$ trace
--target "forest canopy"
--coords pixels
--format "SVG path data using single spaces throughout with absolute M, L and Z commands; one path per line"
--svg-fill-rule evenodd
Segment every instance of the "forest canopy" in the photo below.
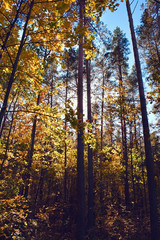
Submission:
M 62 240 L 109 240 L 113 239 L 134 240 L 159 240 L 158 230 L 159 226 L 160 196 L 160 138 L 159 134 L 160 86 L 160 2 L 155 0 L 147 0 L 144 5 L 140 23 L 135 33 L 129 0 L 126 1 L 126 10 L 128 14 L 132 40 L 131 44 L 120 27 L 116 27 L 113 32 L 101 21 L 101 17 L 105 10 L 115 11 L 122 2 L 115 0 L 97 0 L 93 1 L 85 0 L 0 0 L 0 176 L 0 239 Z M 156 120 L 149 126 L 146 104 Z M 129 66 L 129 54 L 132 47 L 134 51 L 135 65 Z M 147 86 L 147 95 L 144 91 L 143 80 Z M 139 62 L 144 62 L 142 68 Z

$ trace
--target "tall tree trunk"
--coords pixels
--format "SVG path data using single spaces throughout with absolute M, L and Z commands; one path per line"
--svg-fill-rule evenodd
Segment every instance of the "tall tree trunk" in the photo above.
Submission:
M 144 90 L 142 76 L 140 64 L 138 51 L 136 38 L 135 35 L 133 22 L 132 15 L 131 13 L 129 0 L 127 0 L 126 3 L 129 21 L 132 40 L 136 69 L 139 88 L 140 102 L 141 106 L 142 118 L 143 129 L 144 139 L 145 148 L 146 164 L 147 169 L 148 185 L 149 196 L 150 208 L 150 212 L 151 232 L 151 239 L 154 240 L 158 240 L 159 238 L 158 216 L 157 205 L 156 192 L 156 188 L 154 176 L 154 164 L 151 145 L 148 120 L 146 105 L 146 101 L 145 99 Z
M 92 149 L 88 143 L 88 221 L 89 239 L 92 240 L 93 240 L 94 235 L 93 231 L 94 223 L 94 201 L 93 184 L 93 153 Z M 87 110 L 88 120 L 90 124 L 92 123 L 91 108 L 91 85 L 90 66 L 90 60 L 86 60 L 86 64 L 87 80 Z M 91 132 L 90 130 L 87 131 Z
M 112 148 L 113 142 L 113 119 L 111 110 L 109 110 L 109 115 L 110 129 L 109 127 L 110 132 L 109 130 L 110 136 L 110 145 Z
M 132 154 L 133 146 L 133 142 L 132 127 L 132 121 L 130 124 L 130 149 L 131 163 L 131 174 L 132 182 L 133 192 L 134 206 L 135 210 L 136 208 L 136 195 L 135 186 L 134 175 L 133 160 L 133 152 Z
M 34 202 L 32 215 L 35 216 L 36 211 L 37 209 L 37 204 L 38 206 L 38 207 L 42 207 L 43 203 L 43 192 L 44 178 L 46 171 L 43 167 L 42 165 L 39 179 L 38 185 L 35 196 L 35 198 Z M 39 203 L 38 200 L 38 194 L 39 196 Z M 38 201 L 38 205 L 37 203 Z
M 119 79 L 120 97 L 120 112 L 121 128 L 122 140 L 122 144 L 123 158 L 125 166 L 125 203 L 127 208 L 129 207 L 130 203 L 129 185 L 128 178 L 128 158 L 127 141 L 126 124 L 125 114 L 124 109 L 124 94 L 122 80 L 122 71 L 120 61 L 119 63 Z
M 84 240 L 85 232 L 85 189 L 84 168 L 84 151 L 83 130 L 83 37 L 84 36 L 80 35 L 79 40 L 79 48 L 78 69 L 78 135 L 77 156 L 77 202 L 78 206 L 77 225 L 77 240 Z M 79 13 L 79 19 L 80 17 L 79 23 L 81 28 L 83 28 L 84 16 L 84 0 L 80 0 L 79 3 L 80 8 Z
M 63 224 L 63 232 L 65 235 L 66 231 L 66 221 L 68 216 L 67 212 L 68 212 L 67 206 L 68 198 L 67 179 L 68 178 L 67 167 L 67 142 L 66 144 L 67 136 L 67 118 L 66 118 L 67 116 L 65 115 L 65 138 L 64 155 L 64 187 L 63 185 L 64 189 L 64 207 Z M 67 72 L 66 79 L 65 100 L 65 108 L 67 107 L 68 93 L 68 86 L 69 70 L 69 65 L 67 61 Z
M 20 43 L 20 44 L 15 61 L 13 65 L 13 68 L 9 81 L 5 95 L 3 103 L 0 114 L 0 126 L 1 128 L 2 121 L 5 114 L 8 102 L 9 95 L 12 87 L 12 83 L 13 84 L 16 71 L 19 60 L 22 50 L 23 47 L 25 42 L 25 37 L 27 29 L 29 19 L 30 19 L 32 9 L 34 4 L 34 0 L 32 0 L 30 4 L 30 6 L 27 16 L 23 31 L 22 37 Z
M 64 202 L 66 205 L 67 199 L 67 146 L 66 142 L 67 138 L 67 124 L 66 115 L 65 118 L 65 149 L 64 164 L 65 171 L 64 174 Z M 67 72 L 66 85 L 65 100 L 65 107 L 67 107 L 68 93 L 68 80 L 69 70 L 69 66 L 68 66 L 67 67 Z M 67 66 L 68 64 L 67 62 Z
M 126 206 L 129 207 L 130 205 L 130 199 L 129 186 L 129 182 L 128 177 L 129 179 L 128 172 L 128 152 L 127 143 L 127 139 L 126 124 L 125 117 L 123 116 L 124 119 L 123 120 L 124 124 L 123 122 L 124 130 L 124 138 L 123 142 L 124 141 L 123 145 L 124 147 L 124 151 L 123 149 L 124 153 L 125 167 L 125 198 Z
M 35 116 L 33 122 L 33 124 L 31 136 L 31 141 L 30 148 L 28 154 L 28 163 L 27 170 L 26 179 L 26 183 L 24 197 L 27 198 L 28 196 L 29 187 L 30 177 L 30 172 L 32 163 L 32 159 L 34 151 L 35 136 L 36 130 L 37 116 Z M 40 95 L 39 93 L 37 100 L 37 106 L 39 105 L 40 99 Z
M 102 72 L 103 70 L 102 84 L 101 103 L 101 124 L 100 139 L 100 187 L 99 185 L 100 191 L 100 200 L 101 216 L 103 213 L 104 209 L 103 204 L 104 206 L 103 201 L 103 179 L 102 175 L 103 175 L 102 171 L 103 155 L 103 151 L 102 153 L 103 147 L 103 126 L 104 110 L 104 83 L 105 79 L 104 72 L 104 65 L 102 62 L 103 66 L 102 68 L 103 68 Z
M 137 123 L 136 114 L 134 110 L 133 113 L 133 117 L 134 131 L 134 136 L 133 134 L 134 138 L 134 141 L 137 152 L 138 152 L 139 148 L 138 147 L 137 132 Z M 132 95 L 133 105 L 133 109 L 137 109 L 135 107 L 135 103 L 134 94 Z M 134 145 L 132 142 L 133 146 L 134 148 Z
M 140 145 L 140 154 L 142 165 L 142 170 L 141 168 L 142 172 L 143 186 L 144 201 L 144 211 L 146 214 L 146 216 L 148 211 L 147 200 L 146 185 L 146 184 L 144 172 L 144 165 L 143 156 L 143 152 L 142 148 L 143 150 L 141 139 L 141 137 L 139 141 Z M 139 137 L 140 135 L 140 124 L 139 126 Z

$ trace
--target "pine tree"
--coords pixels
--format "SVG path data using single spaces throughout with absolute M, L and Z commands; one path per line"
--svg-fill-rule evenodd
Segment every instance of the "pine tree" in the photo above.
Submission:
M 142 76 L 137 45 L 134 29 L 133 21 L 131 12 L 129 0 L 127 0 L 126 3 L 129 21 L 132 40 L 134 55 L 135 59 L 135 63 L 137 74 L 138 83 L 139 89 L 140 100 L 142 117 L 143 130 L 145 149 L 146 162 L 148 181 L 149 200 L 150 202 L 150 212 L 151 232 L 151 236 L 152 240 L 158 240 L 159 238 L 158 214 L 157 209 L 156 189 L 154 176 L 154 165 L 152 151 L 151 145 L 149 128 L 147 112 L 146 106 L 146 102 L 145 98 L 144 91 Z

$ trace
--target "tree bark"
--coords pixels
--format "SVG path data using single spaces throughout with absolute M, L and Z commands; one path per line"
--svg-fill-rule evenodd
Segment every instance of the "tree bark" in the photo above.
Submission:
M 94 201 L 93 184 L 93 153 L 92 149 L 88 143 L 88 223 L 89 239 L 92 240 L 93 240 L 94 235 L 93 231 L 94 225 Z M 91 89 L 90 68 L 90 60 L 86 60 L 86 64 L 87 80 L 87 110 L 88 120 L 90 124 L 92 123 L 91 108 Z M 90 130 L 87 131 L 91 132 Z
M 103 188 L 103 174 L 102 170 L 103 156 L 103 151 L 102 153 L 103 147 L 103 126 L 104 110 L 104 83 L 105 79 L 104 72 L 104 64 L 102 63 L 103 64 L 102 69 L 103 73 L 102 80 L 102 85 L 101 102 L 101 123 L 100 140 L 100 187 L 99 185 L 100 191 L 100 207 L 101 215 L 102 215 L 104 210 L 103 195 L 104 195 Z
M 127 141 L 126 124 L 126 122 L 124 110 L 124 96 L 122 80 L 122 73 L 121 64 L 119 60 L 119 79 L 120 97 L 120 115 L 121 127 L 122 141 L 122 145 L 123 157 L 125 168 L 125 203 L 127 208 L 129 208 L 130 204 L 130 195 L 129 190 L 128 173 L 128 156 Z
M 154 176 L 154 164 L 151 145 L 148 120 L 146 105 L 146 101 L 145 99 L 144 90 L 142 76 L 140 64 L 138 51 L 136 38 L 135 35 L 133 22 L 132 15 L 131 13 L 129 0 L 127 0 L 126 3 L 129 21 L 132 40 L 136 68 L 137 74 L 138 83 L 139 87 L 139 91 L 141 108 L 142 118 L 143 130 L 145 149 L 146 165 L 147 169 L 148 185 L 149 196 L 150 208 L 150 212 L 151 232 L 151 239 L 154 240 L 158 240 L 159 238 L 158 216 L 157 205 L 156 192 L 156 188 Z
M 65 140 L 65 151 L 64 164 L 65 171 L 64 174 L 64 202 L 66 205 L 67 199 L 67 145 Z M 67 62 L 67 72 L 66 85 L 65 100 L 65 107 L 67 107 L 68 93 L 68 83 L 69 67 Z M 66 115 L 65 117 L 65 139 L 66 141 L 67 139 L 67 124 Z
M 0 138 L 1 138 L 3 131 L 3 130 L 5 126 L 5 122 L 8 116 L 8 112 L 7 112 L 4 117 L 1 125 L 0 134 Z M 10 109 L 14 100 L 14 99 L 16 96 L 18 91 L 17 90 L 13 97 L 9 107 L 8 106 L 8 111 L 10 111 Z
M 130 124 L 130 149 L 131 163 L 131 174 L 132 182 L 133 192 L 134 206 L 135 210 L 136 208 L 136 193 L 135 188 L 134 173 L 133 158 L 132 149 L 133 151 L 133 142 L 132 127 L 132 121 Z
M 142 165 L 142 172 L 143 186 L 144 201 L 144 211 L 146 214 L 146 216 L 148 211 L 147 200 L 146 185 L 145 177 L 144 168 L 143 153 L 144 155 L 143 150 L 143 148 L 141 142 L 141 137 L 140 139 L 140 143 L 139 141 L 140 145 L 140 154 Z M 139 126 L 139 137 L 140 135 L 140 124 Z
M 10 126 L 9 131 L 7 138 L 6 146 L 5 151 L 4 157 L 2 162 L 0 170 L 0 174 L 2 174 L 4 164 L 7 159 L 8 147 L 9 149 L 10 136 L 12 129 L 14 117 L 16 104 L 17 102 L 17 98 L 15 102 L 15 104 L 14 102 L 12 117 Z
M 27 170 L 26 179 L 26 183 L 24 197 L 27 198 L 28 196 L 29 186 L 30 176 L 30 172 L 32 163 L 32 159 L 34 151 L 35 138 L 36 128 L 37 120 L 37 116 L 35 116 L 33 122 L 33 124 L 31 136 L 31 140 L 30 149 L 28 153 L 28 163 Z M 37 100 L 37 105 L 39 105 L 40 99 L 40 95 L 39 93 Z
M 78 70 L 78 135 L 77 156 L 77 202 L 78 206 L 77 225 L 77 240 L 84 240 L 85 232 L 85 192 L 84 165 L 84 151 L 83 130 L 83 37 L 81 34 L 79 37 L 79 49 Z M 84 15 L 83 10 L 84 12 L 84 0 L 80 0 L 79 3 L 80 8 L 79 13 L 79 23 L 81 28 L 83 28 Z

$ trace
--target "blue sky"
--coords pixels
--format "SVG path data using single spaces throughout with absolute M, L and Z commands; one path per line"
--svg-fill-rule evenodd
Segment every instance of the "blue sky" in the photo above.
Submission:
M 130 43 L 130 48 L 131 52 L 129 56 L 129 67 L 131 68 L 134 63 L 134 59 L 132 47 L 130 30 L 129 27 L 128 17 L 127 12 L 125 0 L 123 1 L 125 2 L 121 2 L 119 7 L 118 8 L 115 12 L 111 12 L 111 11 L 107 9 L 103 15 L 101 19 L 107 26 L 108 30 L 113 31 L 117 26 L 121 28 L 126 35 L 126 36 Z M 131 10 L 133 14 L 132 17 L 133 17 L 134 27 L 136 28 L 140 23 L 141 16 L 143 12 L 142 8 L 142 4 L 145 4 L 145 0 L 130 0 L 130 3 L 133 2 L 131 6 Z M 154 115 L 150 113 L 149 116 L 149 121 L 152 123 L 156 122 L 155 121 L 155 117 Z M 145 88 L 145 92 L 149 91 L 149 89 L 146 82 L 144 77 L 143 80 Z M 148 108 L 148 112 L 150 112 L 152 106 L 149 103 L 147 107 Z M 141 60 L 141 63 L 143 63 L 143 60 Z
M 113 31 L 117 26 L 121 28 L 126 35 L 127 38 L 130 42 L 130 47 L 131 53 L 129 57 L 129 63 L 130 67 L 134 64 L 134 60 L 132 48 L 130 32 L 129 27 L 128 17 L 127 13 L 125 0 L 123 1 L 125 2 L 120 2 L 120 6 L 118 8 L 115 12 L 111 12 L 111 11 L 107 9 L 103 15 L 101 19 L 107 26 L 107 28 L 111 31 Z M 132 4 L 131 5 L 131 9 L 133 13 L 133 17 L 134 25 L 135 29 L 140 23 L 140 20 L 142 13 L 143 12 L 141 7 L 144 2 L 145 4 L 145 0 L 134 0 Z M 132 0 L 129 1 L 132 2 Z

